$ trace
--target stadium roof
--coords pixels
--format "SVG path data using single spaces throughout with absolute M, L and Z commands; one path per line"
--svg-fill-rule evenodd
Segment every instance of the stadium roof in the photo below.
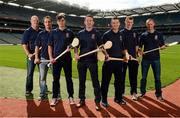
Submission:
M 137 8 L 122 10 L 111 10 L 107 11 L 97 10 L 89 10 L 88 7 L 77 5 L 79 4 L 69 4 L 69 2 L 65 1 L 59 1 L 59 2 L 55 0 L 0 0 L 0 4 L 6 4 L 23 7 L 31 9 L 36 9 L 42 11 L 46 11 L 54 13 L 63 12 L 71 16 L 78 16 L 82 17 L 86 15 L 87 14 L 91 14 L 98 18 L 106 18 L 114 16 L 123 17 L 129 15 L 136 16 L 145 15 L 156 14 L 165 13 L 176 12 L 180 12 L 180 2 L 178 3 L 170 4 L 166 4 L 158 6 L 151 6 L 147 7 Z

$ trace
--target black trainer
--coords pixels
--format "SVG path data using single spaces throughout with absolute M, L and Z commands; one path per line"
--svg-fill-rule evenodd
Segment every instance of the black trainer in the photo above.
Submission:
M 157 99 L 158 100 L 162 102 L 164 101 L 163 97 L 162 96 L 158 96 Z
M 103 107 L 107 108 L 109 106 L 108 102 L 106 102 L 102 101 L 101 104 Z
M 115 102 L 118 104 L 125 105 L 126 103 L 124 99 L 120 100 L 114 99 L 114 103 Z
M 25 96 L 27 97 L 32 95 L 33 94 L 29 91 L 26 91 Z
M 145 93 L 141 93 L 138 97 L 139 98 L 143 98 L 145 95 Z
M 96 106 L 95 107 L 97 111 L 100 111 L 101 109 L 100 103 L 96 103 Z

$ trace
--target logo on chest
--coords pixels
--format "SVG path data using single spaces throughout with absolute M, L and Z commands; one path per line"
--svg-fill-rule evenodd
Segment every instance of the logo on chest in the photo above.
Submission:
M 136 38 L 136 33 L 133 33 L 133 37 Z
M 121 35 L 119 36 L 120 42 L 122 42 L 122 36 Z
M 92 34 L 91 37 L 91 39 L 95 39 L 95 34 Z
M 69 33 L 66 33 L 66 38 L 69 38 Z
M 155 35 L 154 39 L 157 40 L 158 40 L 158 35 Z

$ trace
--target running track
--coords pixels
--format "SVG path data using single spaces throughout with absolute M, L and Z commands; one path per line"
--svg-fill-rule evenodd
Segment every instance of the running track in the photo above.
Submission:
M 154 93 L 154 91 L 148 92 L 146 96 L 142 99 L 136 102 L 131 100 L 130 96 L 125 97 L 126 102 L 127 100 L 127 105 L 119 105 L 113 102 L 113 98 L 109 98 L 109 102 L 110 106 L 106 109 L 104 108 L 100 111 L 96 111 L 94 107 L 95 107 L 93 100 L 91 99 L 86 100 L 86 106 L 83 107 L 78 109 L 74 105 L 70 106 L 68 103 L 68 100 L 59 103 L 56 107 L 52 108 L 49 105 L 49 101 L 44 101 L 40 102 L 36 100 L 30 100 L 14 99 L 10 98 L 4 99 L 6 98 L 0 98 L 0 117 L 6 117 L 10 116 L 17 117 L 21 116 L 19 117 L 47 116 L 45 117 L 52 116 L 64 116 L 64 117 L 68 116 L 81 117 L 79 116 L 86 117 L 86 116 L 93 117 L 110 117 L 108 116 L 115 117 L 131 117 L 142 117 L 146 116 L 153 117 L 180 117 L 180 79 L 174 83 L 167 87 L 163 88 L 163 95 L 165 99 L 165 101 L 164 102 L 160 102 L 156 100 Z

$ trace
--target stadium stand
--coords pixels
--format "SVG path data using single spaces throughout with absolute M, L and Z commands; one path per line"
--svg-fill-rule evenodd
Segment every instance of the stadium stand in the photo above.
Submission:
M 9 33 L 0 32 L 0 37 L 1 35 L 0 40 L 1 40 L 0 44 L 2 41 L 3 45 L 4 43 L 8 44 L 12 44 L 17 45 L 15 44 L 20 44 L 21 40 L 20 41 L 21 37 L 21 34 Z
M 166 36 L 165 39 L 166 39 L 165 42 L 168 43 L 176 42 L 176 41 L 180 42 L 180 35 L 169 35 L 171 36 Z
M 153 6 L 142 8 L 131 9 L 127 10 L 113 11 L 108 11 L 104 12 L 100 11 L 93 11 L 86 9 L 80 8 L 70 5 L 67 4 L 69 3 L 62 4 L 64 3 L 56 3 L 49 0 L 17 0 L 13 1 L 9 0 L 1 0 L 4 2 L 0 4 L 0 43 L 13 43 L 11 44 L 20 43 L 19 40 L 24 30 L 29 27 L 30 23 L 29 20 L 32 15 L 36 15 L 39 16 L 40 20 L 40 27 L 43 28 L 42 20 L 44 16 L 48 15 L 52 17 L 53 19 L 53 28 L 57 28 L 55 16 L 56 17 L 56 12 L 64 12 L 67 14 L 66 19 L 67 23 L 67 27 L 71 28 L 72 30 L 76 32 L 83 28 L 83 23 L 84 17 L 81 17 L 87 14 L 91 14 L 94 15 L 95 19 L 95 27 L 102 32 L 102 33 L 108 29 L 110 25 L 109 24 L 112 16 L 117 15 L 120 19 L 121 23 L 121 27 L 124 27 L 124 21 L 125 17 L 122 16 L 133 15 L 135 20 L 134 26 L 134 30 L 135 30 L 140 33 L 139 34 L 145 30 L 145 22 L 147 18 L 154 18 L 156 22 L 157 26 L 156 29 L 164 34 L 165 34 L 166 39 L 169 43 L 169 40 L 179 40 L 180 38 L 179 36 L 180 32 L 180 13 L 179 11 L 180 7 L 180 3 L 172 4 L 157 6 Z M 10 5 L 7 3 L 11 3 L 12 2 L 19 4 L 19 6 Z M 34 8 L 32 9 L 22 7 L 27 5 L 31 6 Z M 42 8 L 48 10 L 46 11 L 40 11 L 36 9 L 38 8 Z M 179 12 L 168 12 L 175 10 L 176 10 Z M 150 13 L 146 16 L 145 13 Z M 56 11 L 53 13 L 49 11 L 51 11 Z M 6 37 L 8 39 L 3 39 Z M 71 15 L 71 14 L 75 14 L 76 15 Z

